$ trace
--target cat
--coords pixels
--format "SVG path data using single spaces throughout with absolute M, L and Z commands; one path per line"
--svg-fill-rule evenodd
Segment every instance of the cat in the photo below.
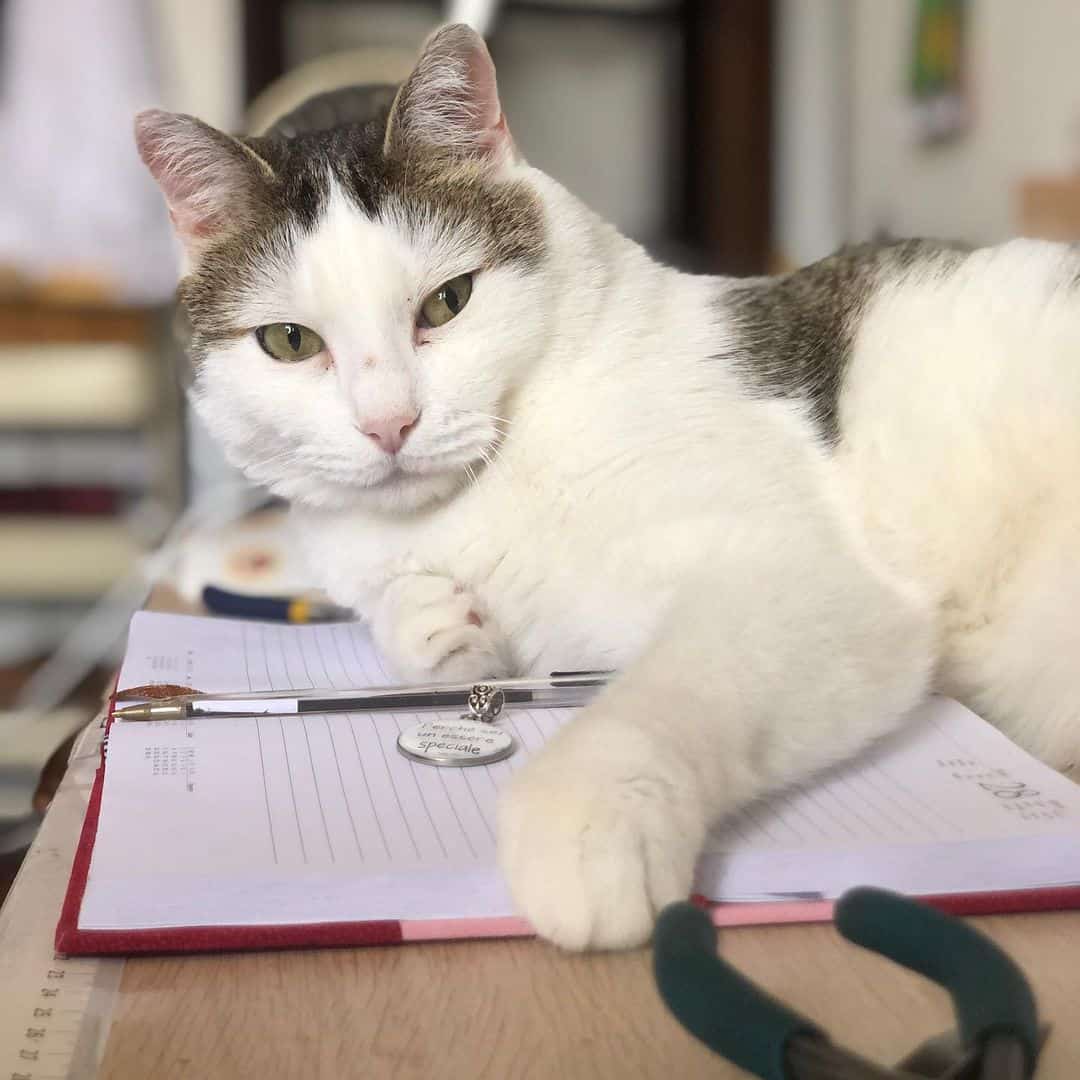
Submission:
M 1080 255 L 1068 246 L 1022 240 L 974 252 L 930 241 L 856 247 L 784 276 L 741 280 L 684 274 L 658 264 L 520 155 L 501 109 L 492 62 L 481 38 L 455 24 L 434 33 L 396 97 L 365 120 L 236 139 L 189 117 L 148 110 L 136 119 L 137 146 L 166 198 L 186 259 L 180 294 L 191 325 L 195 407 L 237 466 L 288 501 L 332 599 L 360 610 L 401 679 L 459 681 L 572 668 L 615 669 L 620 675 L 513 778 L 500 801 L 499 855 L 513 899 L 541 936 L 569 949 L 633 947 L 647 941 L 659 908 L 686 895 L 708 826 L 736 806 L 848 758 L 896 727 L 930 689 L 958 696 L 1052 765 L 1069 770 L 1078 758 L 1080 694 Z

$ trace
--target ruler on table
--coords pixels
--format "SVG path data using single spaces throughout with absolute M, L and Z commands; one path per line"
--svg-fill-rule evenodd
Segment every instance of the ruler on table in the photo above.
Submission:
M 0 913 L 0 1080 L 82 1080 L 95 1076 L 102 1056 L 123 969 L 122 958 L 65 958 L 53 952 L 54 933 L 98 760 L 99 728 L 95 722 L 76 743 L 67 772 Z

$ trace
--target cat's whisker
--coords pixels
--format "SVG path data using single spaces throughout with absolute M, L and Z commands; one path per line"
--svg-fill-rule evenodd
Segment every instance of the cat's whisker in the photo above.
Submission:
M 279 448 L 275 451 L 253 459 L 251 465 L 259 465 L 275 463 L 280 461 L 298 457 L 302 448 L 295 446 L 290 446 L 283 448 Z
M 494 426 L 509 429 L 513 421 L 494 414 L 488 413 L 478 410 L 470 410 L 463 415 L 480 418 L 485 421 L 490 421 Z
M 295 454 L 283 454 L 269 455 L 263 458 L 253 460 L 247 463 L 247 468 L 253 470 L 264 470 L 272 468 L 290 467 L 296 463 L 298 459 Z
M 508 468 L 508 463 L 500 457 L 499 448 L 493 442 L 477 447 L 477 451 L 484 462 L 486 468 L 493 470 L 497 467 L 502 468 Z M 512 472 L 512 465 L 509 470 Z

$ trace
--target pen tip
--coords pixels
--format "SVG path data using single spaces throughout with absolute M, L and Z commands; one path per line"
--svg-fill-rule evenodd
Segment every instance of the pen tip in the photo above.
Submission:
M 155 703 L 148 703 L 115 709 L 113 713 L 114 719 L 125 722 L 138 721 L 182 719 L 186 716 L 186 711 L 183 705 Z

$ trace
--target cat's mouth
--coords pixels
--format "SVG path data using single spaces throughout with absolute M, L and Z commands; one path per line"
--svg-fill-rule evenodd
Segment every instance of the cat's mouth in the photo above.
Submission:
M 369 480 L 359 489 L 354 489 L 356 496 L 366 500 L 373 500 L 374 506 L 398 510 L 409 510 L 450 497 L 462 485 L 462 470 L 449 468 L 440 462 L 416 461 L 389 463 L 382 475 Z
M 366 486 L 370 489 L 388 488 L 397 485 L 409 485 L 443 478 L 457 471 L 439 463 L 425 460 L 395 460 L 388 463 L 388 467 L 383 475 Z

